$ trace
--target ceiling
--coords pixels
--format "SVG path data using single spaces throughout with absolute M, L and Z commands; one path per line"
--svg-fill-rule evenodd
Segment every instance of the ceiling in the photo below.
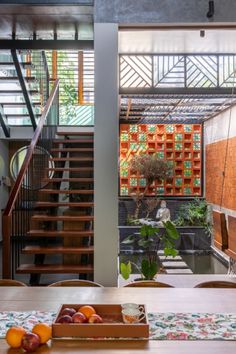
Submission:
M 200 30 L 140 30 L 131 30 L 120 30 L 119 35 L 119 53 L 236 53 L 236 30 L 222 29 L 205 29 L 205 37 L 200 37 Z
M 145 123 L 182 122 L 189 123 L 202 122 L 224 111 L 236 103 L 235 87 L 236 56 L 231 54 L 236 53 L 236 30 L 222 29 L 207 29 L 200 35 L 200 30 L 164 30 L 157 29 L 153 30 L 147 29 L 121 29 L 119 33 L 119 53 L 127 56 L 121 56 L 121 63 L 120 82 L 125 82 L 126 88 L 121 87 L 120 112 L 120 119 L 124 121 Z M 182 55 L 207 54 L 226 54 L 221 64 L 219 58 L 216 64 L 207 57 L 197 57 L 197 63 L 189 65 L 190 69 L 189 77 L 195 76 L 196 85 L 193 89 L 185 83 L 185 90 L 181 90 L 184 81 L 181 75 L 181 70 L 185 72 L 189 68 L 180 65 L 168 73 L 164 66 L 158 67 L 158 61 L 141 55 L 152 54 L 158 58 L 163 54 L 168 54 L 165 60 L 166 65 L 169 57 L 177 54 Z M 210 93 L 204 86 L 217 65 L 219 65 L 213 75 L 218 82 Z M 157 78 L 160 73 L 167 77 L 164 83 L 164 90 Z M 197 82 L 202 75 L 204 83 L 197 92 Z M 138 54 L 137 61 L 131 54 Z M 226 81 L 219 84 L 221 79 Z M 224 88 L 229 88 L 228 93 Z M 150 83 L 154 80 L 156 84 Z M 202 64 L 199 60 L 203 60 Z
M 41 6 L 19 5 L 1 5 L 0 35 L 0 39 L 7 39 L 11 38 L 13 32 L 15 33 L 17 39 L 31 39 L 34 32 L 39 39 L 49 39 L 53 38 L 53 34 L 56 33 L 60 35 L 63 39 L 70 39 L 75 36 L 76 30 L 83 38 L 82 39 L 93 36 L 93 6 L 47 6 L 43 5 Z M 91 27 L 87 27 L 89 23 Z

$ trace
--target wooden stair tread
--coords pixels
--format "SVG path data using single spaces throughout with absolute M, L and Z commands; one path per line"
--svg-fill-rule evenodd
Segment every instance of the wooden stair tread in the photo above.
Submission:
M 70 215 L 61 215 L 57 216 L 51 215 L 46 215 L 38 214 L 32 216 L 32 220 L 47 221 L 92 221 L 94 218 L 94 216 L 88 215 L 80 215 L 76 216 Z
M 90 144 L 94 142 L 94 140 L 92 139 L 65 139 L 63 140 L 59 139 L 55 139 L 52 141 L 56 144 L 61 144 L 76 143 L 90 143 Z
M 92 265 L 73 265 L 53 264 L 44 264 L 40 265 L 30 264 L 22 264 L 16 269 L 16 273 L 28 274 L 31 273 L 46 273 L 50 274 L 59 273 L 63 274 L 66 273 L 93 273 L 94 269 Z
M 94 158 L 92 157 L 53 157 L 48 159 L 50 160 L 48 161 L 70 161 L 87 162 L 94 161 Z
M 62 131 L 55 133 L 59 136 L 78 136 L 83 135 L 81 136 L 88 135 L 94 135 L 94 132 L 91 131 L 87 132 L 78 132 L 72 131 L 74 132 L 67 131 L 63 132 Z
M 43 189 L 39 192 L 50 194 L 93 194 L 94 192 L 95 191 L 91 189 L 91 190 L 80 189 L 78 190 L 66 190 L 50 189 Z
M 35 205 L 37 207 L 59 207 L 63 206 L 78 207 L 84 208 L 82 207 L 93 207 L 94 205 L 94 203 L 92 202 L 36 202 Z
M 68 231 L 66 230 L 58 231 L 36 230 L 31 230 L 27 233 L 29 236 L 42 237 L 92 237 L 94 236 L 94 232 L 93 230 L 77 231 Z
M 51 149 L 51 152 L 93 152 L 94 150 L 94 148 L 55 148 Z
M 80 172 L 86 172 L 90 171 L 90 172 L 94 170 L 94 168 L 92 167 L 85 167 L 71 168 L 73 167 L 69 168 L 70 167 L 66 168 L 60 167 L 53 168 L 54 167 L 50 168 L 46 168 L 45 170 L 49 171 L 53 171 L 57 172 L 58 170 L 58 172 L 63 171 Z
M 77 178 L 46 178 L 42 180 L 45 182 L 49 182 L 47 183 L 52 182 L 52 183 L 55 182 L 93 182 L 94 180 L 94 178 L 86 177 L 82 178 L 84 177 L 79 177 Z
M 90 254 L 94 252 L 94 248 L 93 246 L 87 247 L 72 247 L 52 246 L 46 247 L 34 246 L 26 246 L 26 247 L 22 249 L 22 253 L 27 254 L 74 254 Z

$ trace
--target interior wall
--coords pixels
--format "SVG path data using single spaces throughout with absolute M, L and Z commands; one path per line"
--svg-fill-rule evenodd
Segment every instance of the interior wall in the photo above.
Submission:
M 209 120 L 204 125 L 205 164 L 205 193 L 207 201 L 213 204 L 213 210 L 222 210 L 226 215 L 226 219 L 228 215 L 236 216 L 236 119 L 235 121 L 236 113 L 236 107 L 233 107 L 232 110 L 228 110 Z
M 200 22 L 202 23 L 227 22 L 235 22 L 236 16 L 236 4 L 235 0 L 229 0 L 225 1 L 219 0 L 214 0 L 215 6 L 215 13 L 213 17 L 209 19 L 206 15 L 208 11 L 208 0 L 158 0 L 141 0 L 137 1 L 131 0 L 95 0 L 95 22 L 111 22 L 123 24 L 137 24 L 141 23 L 148 24 L 184 23 L 193 24 Z
M 1 212 L 0 221 L 0 241 L 2 241 L 2 209 L 4 209 L 6 205 L 8 198 L 9 193 L 8 192 L 8 188 L 3 182 L 3 181 L 2 177 L 9 176 L 9 172 L 8 167 L 9 166 L 8 141 L 0 140 L 0 208 Z

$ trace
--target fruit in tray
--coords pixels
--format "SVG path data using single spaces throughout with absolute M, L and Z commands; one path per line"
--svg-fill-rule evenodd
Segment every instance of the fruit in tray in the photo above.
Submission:
M 89 305 L 82 305 L 77 311 L 73 308 L 65 308 L 61 311 L 60 316 L 57 320 L 57 323 L 63 323 L 67 324 L 74 323 L 78 324 L 85 323 L 102 323 L 103 321 L 102 317 L 98 315 L 93 307 Z
M 103 323 L 103 319 L 98 314 L 94 314 L 90 316 L 88 320 L 89 323 Z
M 68 315 L 72 317 L 76 312 L 77 311 L 73 308 L 64 308 L 61 313 L 61 317 L 63 315 Z
M 61 315 L 57 321 L 59 323 L 72 323 L 72 317 L 68 315 L 62 315 L 62 317 Z
M 87 319 L 85 315 L 81 312 L 76 312 L 72 317 L 72 322 L 75 323 L 83 323 L 87 322 Z
M 83 305 L 85 306 L 81 306 L 78 311 L 84 314 L 87 319 L 91 318 L 89 317 L 92 316 L 94 314 L 96 314 L 96 312 L 94 308 L 92 306 L 88 305 Z

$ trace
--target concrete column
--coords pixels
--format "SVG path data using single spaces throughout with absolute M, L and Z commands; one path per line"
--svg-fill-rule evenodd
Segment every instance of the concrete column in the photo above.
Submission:
M 95 203 L 94 216 L 95 217 L 94 228 L 95 235 L 94 240 L 95 249 L 94 264 L 94 277 L 95 281 L 106 286 L 116 286 L 118 271 L 117 266 L 118 244 L 118 134 L 119 130 L 118 117 L 118 25 L 111 23 L 94 23 L 95 69 L 95 124 L 94 128 L 95 134 L 94 139 L 94 199 Z

